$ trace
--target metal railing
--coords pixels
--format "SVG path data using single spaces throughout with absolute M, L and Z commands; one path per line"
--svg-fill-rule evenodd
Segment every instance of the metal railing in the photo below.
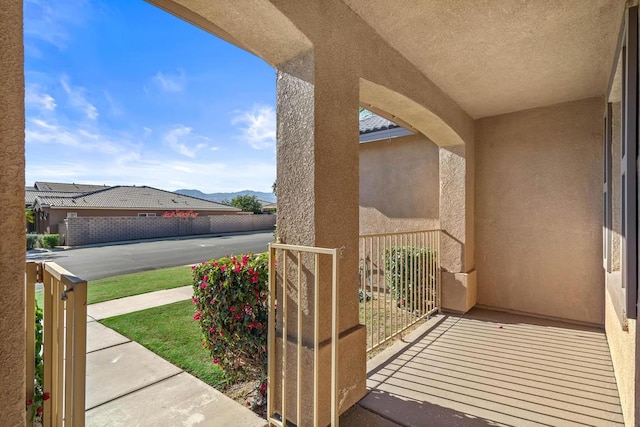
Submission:
M 426 318 L 440 309 L 440 229 L 414 232 L 360 235 L 360 265 L 359 269 L 360 283 L 360 323 L 367 326 L 367 354 L 397 336 L 420 320 Z
M 313 294 L 313 425 L 319 425 L 321 416 L 319 412 L 319 390 L 321 379 L 319 372 L 320 334 L 320 322 L 327 319 L 320 319 L 320 257 L 330 258 L 331 264 L 331 425 L 337 427 L 339 414 L 338 397 L 338 312 L 337 308 L 338 294 L 338 260 L 341 250 L 272 243 L 269 247 L 269 308 L 268 331 L 268 378 L 267 417 L 269 424 L 283 427 L 287 425 L 287 390 L 295 389 L 296 405 L 295 411 L 297 424 L 303 425 L 302 385 L 303 367 L 303 292 L 304 286 L 310 287 L 312 282 L 313 289 L 307 289 L 306 296 Z M 296 369 L 295 382 L 288 380 L 287 370 L 288 364 L 287 358 L 290 327 L 295 329 L 296 336 L 295 345 Z M 287 301 L 290 297 L 295 300 L 296 320 L 294 325 L 289 324 L 290 309 Z M 288 281 L 292 271 L 296 271 L 292 282 L 297 295 L 294 299 L 287 292 Z M 280 408 L 275 408 L 276 378 L 280 379 L 281 396 Z M 278 349 L 276 342 L 277 329 L 281 331 L 282 347 Z M 279 350 L 281 372 L 276 375 L 276 359 Z M 313 259 L 303 265 L 302 259 L 305 255 Z M 278 275 L 276 268 L 276 260 L 280 263 Z M 295 265 L 290 265 L 289 259 L 294 260 Z M 311 271 L 314 279 L 308 280 Z M 305 272 L 305 280 L 303 283 L 303 268 Z M 278 295 L 279 288 L 284 295 Z M 276 305 L 279 317 L 276 319 Z M 276 280 L 281 274 L 281 281 Z
M 34 398 L 36 376 L 35 355 L 35 300 L 36 284 L 42 283 L 44 295 L 43 312 L 43 344 L 42 353 L 44 368 L 41 387 L 43 391 L 50 394 L 50 398 L 43 402 L 43 419 L 42 423 L 44 427 L 73 426 L 84 426 L 85 420 L 86 331 L 87 313 L 86 309 L 87 293 L 87 283 L 73 275 L 55 263 L 36 263 L 28 262 L 26 266 L 26 297 L 27 387 L 26 394 L 27 400 Z M 28 418 L 28 426 L 32 422 Z

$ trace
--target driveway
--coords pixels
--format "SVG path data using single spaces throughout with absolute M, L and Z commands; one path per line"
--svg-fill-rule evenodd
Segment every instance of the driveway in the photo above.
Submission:
M 54 261 L 77 276 L 87 280 L 94 280 L 106 277 L 136 272 L 195 263 L 231 254 L 240 254 L 250 252 L 263 252 L 267 250 L 267 244 L 273 240 L 272 231 L 212 237 L 184 238 L 170 238 L 165 240 L 129 242 L 47 252 L 38 251 L 27 253 L 27 261 Z

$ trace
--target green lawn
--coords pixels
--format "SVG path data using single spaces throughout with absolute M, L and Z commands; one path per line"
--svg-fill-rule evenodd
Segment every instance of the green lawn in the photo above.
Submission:
M 217 366 L 213 365 L 210 353 L 201 347 L 201 332 L 199 323 L 193 320 L 194 307 L 191 301 L 184 301 L 102 320 L 101 323 L 149 349 L 161 357 L 216 388 L 223 389 L 224 374 Z
M 191 284 L 191 270 L 190 266 L 174 267 L 116 276 L 92 281 L 88 282 L 88 291 L 87 304 L 92 304 L 145 293 L 185 286 Z M 41 308 L 43 305 L 43 291 L 36 291 L 36 300 Z
M 191 270 L 190 266 L 179 266 L 177 267 L 167 268 L 111 277 L 92 281 L 88 283 L 88 304 L 93 304 L 114 299 L 156 291 L 184 286 L 191 284 Z

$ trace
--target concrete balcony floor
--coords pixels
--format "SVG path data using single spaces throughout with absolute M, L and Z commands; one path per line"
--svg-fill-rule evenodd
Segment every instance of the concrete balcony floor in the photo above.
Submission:
M 602 330 L 517 315 L 475 309 L 464 316 L 442 315 L 435 317 L 398 343 L 375 357 L 368 364 L 368 395 L 342 417 L 343 425 L 416 426 L 489 426 L 504 425 L 519 426 L 540 425 L 565 426 L 611 426 L 624 425 L 610 354 L 605 335 Z

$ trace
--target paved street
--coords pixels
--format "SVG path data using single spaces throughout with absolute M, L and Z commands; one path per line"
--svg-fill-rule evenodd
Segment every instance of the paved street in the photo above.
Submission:
M 87 280 L 92 280 L 117 275 L 194 263 L 231 254 L 237 254 L 251 252 L 263 252 L 267 250 L 267 245 L 273 238 L 272 231 L 247 234 L 232 235 L 217 237 L 185 238 L 171 238 L 159 241 L 142 241 L 123 244 L 107 244 L 98 246 L 59 251 L 31 253 L 27 254 L 27 261 L 54 261 L 77 276 Z

